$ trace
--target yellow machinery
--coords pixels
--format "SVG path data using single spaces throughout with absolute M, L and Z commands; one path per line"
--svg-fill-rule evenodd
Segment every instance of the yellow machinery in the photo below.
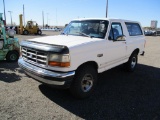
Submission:
M 36 34 L 41 35 L 42 33 L 42 32 L 39 28 L 37 23 L 36 22 L 31 20 L 32 21 L 28 21 L 26 26 L 24 28 L 23 23 L 22 14 L 19 15 L 20 23 L 19 34 L 24 34 L 25 35 L 32 34 Z

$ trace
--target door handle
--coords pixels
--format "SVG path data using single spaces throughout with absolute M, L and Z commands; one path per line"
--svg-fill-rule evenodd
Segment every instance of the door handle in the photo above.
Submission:
M 103 54 L 98 54 L 97 57 L 103 57 Z

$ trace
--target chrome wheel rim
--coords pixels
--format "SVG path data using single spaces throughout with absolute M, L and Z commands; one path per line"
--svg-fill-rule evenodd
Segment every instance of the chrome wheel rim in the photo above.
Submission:
M 85 92 L 86 92 L 90 91 L 93 85 L 93 78 L 91 74 L 86 74 L 83 78 L 83 80 L 81 82 L 82 91 Z
M 134 68 L 136 65 L 136 57 L 133 57 L 132 60 L 131 64 L 131 68 Z

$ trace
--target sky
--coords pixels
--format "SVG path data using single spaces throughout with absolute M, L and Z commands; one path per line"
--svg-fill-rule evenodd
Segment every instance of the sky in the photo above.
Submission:
M 12 21 L 19 25 L 19 14 L 23 14 L 23 3 L 25 7 L 25 21 L 27 21 L 31 20 L 36 21 L 39 25 L 43 25 L 42 14 L 42 10 L 44 13 L 44 23 L 47 24 L 47 23 L 51 26 L 63 26 L 68 23 L 73 19 L 82 18 L 105 18 L 106 16 L 106 2 L 107 0 L 4 0 L 5 2 L 6 15 L 7 23 L 11 23 L 10 13 L 7 11 L 12 11 Z M 117 18 L 130 20 L 139 21 L 143 27 L 150 26 L 151 22 L 151 20 L 157 20 L 158 22 L 158 27 L 160 27 L 160 0 L 108 0 L 108 16 L 110 18 Z M 3 0 L 0 0 L 0 13 L 4 13 Z

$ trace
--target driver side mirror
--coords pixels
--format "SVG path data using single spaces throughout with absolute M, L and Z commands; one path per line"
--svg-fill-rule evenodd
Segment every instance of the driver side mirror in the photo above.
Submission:
M 116 41 L 125 41 L 126 40 L 126 36 L 125 35 L 121 35 L 116 37 Z

